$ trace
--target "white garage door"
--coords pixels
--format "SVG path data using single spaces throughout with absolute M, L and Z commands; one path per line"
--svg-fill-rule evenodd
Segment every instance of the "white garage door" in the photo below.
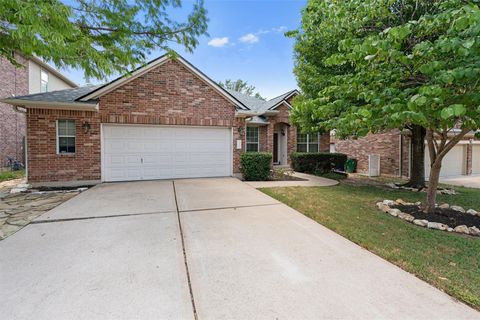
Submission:
M 450 150 L 444 158 L 442 162 L 441 177 L 448 177 L 461 175 L 465 174 L 466 163 L 465 150 L 465 145 L 457 145 Z M 428 179 L 430 171 L 430 162 L 428 149 L 426 146 L 425 151 L 425 164 L 426 178 Z
M 231 130 L 227 128 L 203 127 L 177 127 L 155 126 L 103 125 L 103 181 L 122 181 L 160 179 L 204 177 L 230 176 L 232 168 L 231 139 Z
M 480 145 L 473 145 L 472 152 L 472 174 L 480 174 Z

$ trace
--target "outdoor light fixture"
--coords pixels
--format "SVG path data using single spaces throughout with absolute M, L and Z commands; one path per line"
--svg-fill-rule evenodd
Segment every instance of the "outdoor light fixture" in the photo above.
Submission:
M 238 127 L 238 132 L 241 136 L 243 133 L 243 127 Z
M 284 136 L 285 136 L 285 130 L 283 129 L 281 129 L 281 135 Z
M 88 133 L 91 127 L 90 123 L 88 121 L 84 121 L 82 125 L 83 130 L 84 128 L 84 133 Z

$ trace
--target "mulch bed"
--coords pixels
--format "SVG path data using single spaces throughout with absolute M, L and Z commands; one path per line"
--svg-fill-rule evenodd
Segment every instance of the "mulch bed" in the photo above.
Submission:
M 433 222 L 438 222 L 447 225 L 452 228 L 455 228 L 456 226 L 465 225 L 469 227 L 474 227 L 472 226 L 480 227 L 480 216 L 464 213 L 454 210 L 450 208 L 446 209 L 442 208 L 436 208 L 434 213 L 427 213 L 423 212 L 421 208 L 415 205 L 396 205 L 391 208 L 396 208 L 415 217 L 415 219 L 424 219 Z

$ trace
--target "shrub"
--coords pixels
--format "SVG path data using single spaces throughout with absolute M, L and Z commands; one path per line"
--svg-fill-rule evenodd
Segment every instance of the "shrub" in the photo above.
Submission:
M 322 152 L 316 153 L 300 153 L 296 152 L 291 154 L 292 163 L 292 167 L 295 171 L 299 172 L 310 173 L 315 173 L 319 174 L 331 172 L 334 169 L 338 169 L 342 170 L 344 168 L 347 157 L 345 154 L 337 153 L 326 153 Z
M 263 181 L 268 180 L 270 173 L 271 164 L 272 160 L 272 154 L 264 152 L 247 152 L 242 154 L 240 159 L 241 165 L 241 169 L 245 180 L 250 181 Z

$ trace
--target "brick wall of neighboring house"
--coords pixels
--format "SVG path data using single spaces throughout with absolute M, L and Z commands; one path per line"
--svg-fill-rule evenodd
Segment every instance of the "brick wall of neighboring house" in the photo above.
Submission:
M 239 132 L 238 127 L 244 133 L 244 119 L 235 119 L 235 106 L 229 101 L 179 63 L 174 61 L 170 61 L 125 84 L 100 98 L 99 103 L 99 113 L 90 113 L 67 111 L 65 115 L 61 111 L 46 110 L 38 111 L 29 109 L 28 130 L 28 139 L 29 151 L 33 158 L 29 158 L 29 180 L 33 182 L 46 181 L 91 180 L 100 179 L 100 146 L 99 123 L 177 125 L 206 126 L 217 126 L 233 128 L 233 155 L 234 172 L 239 172 L 239 157 L 245 146 L 245 136 Z M 81 126 L 82 121 L 89 121 L 92 125 L 91 133 L 85 134 L 77 127 L 77 154 L 72 157 L 56 155 L 55 128 L 55 121 L 64 117 L 77 120 L 77 126 Z M 236 150 L 236 143 L 238 139 L 242 139 L 242 149 Z
M 344 153 L 353 158 L 358 159 L 357 172 L 364 173 L 368 173 L 368 156 L 371 154 L 376 154 L 380 155 L 380 170 L 382 175 L 399 175 L 400 135 L 399 130 L 391 130 L 381 133 L 373 134 L 369 134 L 365 137 L 354 139 L 348 139 L 344 140 L 338 139 L 334 139 L 335 143 L 336 152 Z
M 98 113 L 94 112 L 61 110 L 29 109 L 27 114 L 28 140 L 27 144 L 28 152 L 28 178 L 29 182 L 88 180 L 100 180 L 101 176 L 100 161 L 100 125 Z M 73 155 L 63 155 L 57 154 L 56 128 L 56 119 L 75 120 L 76 124 L 76 153 Z M 91 128 L 87 134 L 82 129 L 83 121 L 87 121 L 91 124 Z
M 11 105 L 0 103 L 0 167 L 6 166 L 7 157 L 13 157 L 24 162 L 23 140 L 26 132 L 26 122 L 24 114 L 15 111 Z M 4 58 L 0 58 L 0 98 L 7 98 L 13 95 L 19 96 L 28 94 L 28 61 L 21 56 L 15 55 L 17 61 L 26 67 L 16 67 Z

